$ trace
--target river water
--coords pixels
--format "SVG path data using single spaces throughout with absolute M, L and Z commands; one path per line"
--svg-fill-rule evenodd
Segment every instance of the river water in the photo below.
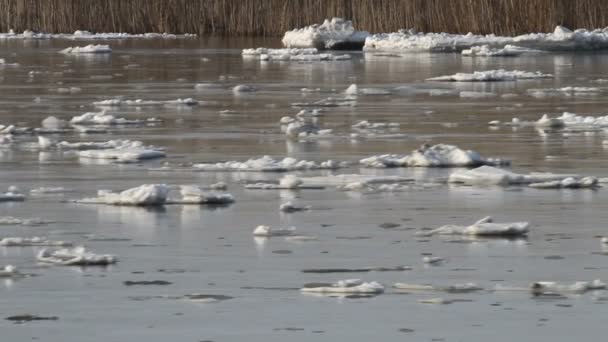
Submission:
M 471 187 L 442 185 L 402 192 L 363 194 L 332 189 L 292 191 L 245 190 L 243 181 L 278 180 L 283 174 L 222 172 L 150 171 L 162 163 L 211 162 L 246 159 L 266 155 L 321 161 L 329 159 L 353 162 L 373 154 L 408 153 L 423 143 L 446 143 L 477 151 L 483 155 L 511 159 L 513 172 L 548 171 L 605 177 L 608 152 L 602 147 L 605 132 L 543 132 L 530 127 L 489 129 L 488 121 L 536 120 L 544 113 L 606 114 L 605 88 L 597 79 L 608 78 L 605 53 L 572 53 L 535 55 L 512 58 L 469 58 L 454 54 L 416 54 L 401 56 L 383 56 L 353 52 L 351 61 L 299 63 L 295 62 L 262 62 L 241 57 L 241 48 L 281 46 L 278 39 L 223 39 L 214 38 L 108 41 L 114 51 L 110 55 L 73 56 L 57 53 L 64 48 L 85 43 L 66 40 L 17 40 L 0 42 L 0 58 L 20 66 L 0 66 L 0 124 L 39 127 L 41 120 L 51 115 L 67 120 L 76 115 L 99 110 L 91 103 L 112 98 L 166 100 L 191 97 L 201 102 L 195 106 L 125 106 L 108 109 L 110 114 L 131 119 L 160 118 L 161 124 L 112 128 L 102 135 L 65 134 L 57 139 L 72 141 L 131 139 L 166 148 L 168 158 L 136 164 L 90 163 L 59 152 L 12 148 L 0 149 L 0 190 L 16 184 L 22 191 L 43 186 L 61 186 L 75 191 L 60 195 L 30 196 L 23 202 L 0 203 L 0 216 L 37 217 L 55 222 L 39 226 L 2 225 L 0 236 L 41 236 L 83 244 L 95 252 L 115 254 L 120 262 L 107 268 L 50 267 L 36 263 L 37 248 L 0 248 L 2 265 L 12 264 L 36 276 L 4 281 L 0 291 L 1 318 L 19 314 L 58 316 L 58 320 L 17 323 L 0 319 L 3 341 L 279 341 L 399 339 L 422 341 L 570 341 L 577 336 L 598 340 L 603 336 L 607 294 L 601 291 L 554 297 L 535 297 L 527 292 L 399 293 L 389 287 L 396 282 L 443 285 L 473 282 L 489 290 L 497 284 L 521 287 L 538 280 L 569 282 L 607 278 L 608 259 L 597 236 L 607 235 L 608 199 L 603 190 L 538 190 L 522 187 Z M 210 184 L 225 181 L 237 202 L 224 208 L 172 205 L 154 209 L 71 203 L 65 200 L 93 196 L 98 189 L 121 190 L 149 183 L 180 184 Z M 288 141 L 278 127 L 279 118 L 299 112 L 292 104 L 339 96 L 353 82 L 361 88 L 381 88 L 392 92 L 385 95 L 359 95 L 352 106 L 326 107 L 319 122 L 336 133 L 331 138 L 308 141 Z M 414 230 L 451 223 L 467 225 L 488 214 L 500 221 L 530 221 L 532 231 L 527 239 L 459 240 L 436 237 L 421 240 Z M 355 277 L 387 285 L 386 293 L 372 298 L 337 298 L 300 294 L 299 287 L 308 282 L 329 282 Z M 538 71 L 554 74 L 553 78 L 510 82 L 452 83 L 424 82 L 429 77 L 491 69 Z M 334 171 L 297 172 L 301 176 L 348 173 L 407 176 L 418 180 L 445 179 L 454 169 L 400 169 L 372 170 L 354 166 Z M 398 138 L 350 139 L 351 125 L 361 120 L 399 123 Z M 282 238 L 254 239 L 251 231 L 260 224 L 276 227 L 296 226 L 299 233 L 319 236 L 319 241 L 291 242 Z M 303 274 L 303 268 L 391 267 L 409 264 L 411 271 L 332 274 Z M 601 92 L 590 96 L 531 97 L 528 88 L 599 87 Z M 281 214 L 278 205 L 292 198 L 313 208 L 308 212 Z M 226 300 L 200 303 L 181 297 L 193 293 L 227 296 Z M 491 98 L 459 98 L 458 91 L 481 91 L 499 94 Z M 443 265 L 425 266 L 421 258 L 428 253 L 447 259 Z M 165 280 L 170 285 L 124 286 L 124 281 Z M 256 87 L 255 93 L 235 95 L 231 89 L 240 83 Z M 454 300 L 450 305 L 421 304 L 417 301 L 437 297 Z M 451 90 L 457 95 L 429 96 L 429 89 Z M 56 89 L 76 86 L 82 90 L 71 94 Z M 214 83 L 216 88 L 195 89 L 197 83 Z M 395 223 L 391 229 L 381 228 L 382 223 Z M 303 93 L 300 88 L 321 89 Z M 18 139 L 35 142 L 35 136 Z

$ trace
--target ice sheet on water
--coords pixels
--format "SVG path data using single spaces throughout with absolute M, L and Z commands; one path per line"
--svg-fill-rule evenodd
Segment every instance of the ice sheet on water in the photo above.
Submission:
M 329 53 L 321 53 L 315 48 L 288 48 L 282 49 L 260 48 L 254 49 L 243 49 L 242 54 L 243 58 L 255 58 L 261 61 L 297 61 L 302 62 L 325 61 L 339 61 L 350 60 L 351 56 L 347 54 L 338 55 Z
M 533 72 L 515 70 L 509 71 L 502 69 L 497 70 L 477 71 L 470 73 L 458 73 L 451 75 L 435 77 L 427 79 L 427 81 L 463 82 L 484 82 L 507 81 L 511 81 L 533 79 L 552 78 L 553 74 L 545 74 L 539 71 Z
M 301 292 L 322 293 L 351 294 L 379 294 L 384 292 L 384 286 L 379 283 L 374 281 L 366 282 L 359 279 L 345 279 L 347 280 L 342 280 L 332 283 L 312 283 L 306 284 L 301 288 Z
M 476 46 L 487 45 L 493 48 L 499 48 L 508 45 L 515 45 L 520 47 L 548 51 L 563 51 L 594 50 L 608 48 L 608 29 L 599 29 L 591 31 L 583 29 L 572 31 L 562 26 L 557 26 L 552 33 L 530 33 L 512 37 L 506 36 L 497 36 L 493 34 L 486 35 L 437 33 L 421 33 L 414 30 L 403 30 L 393 33 L 383 33 L 370 36 L 366 38 L 364 49 L 366 51 L 407 52 L 427 51 L 432 52 L 456 52 Z

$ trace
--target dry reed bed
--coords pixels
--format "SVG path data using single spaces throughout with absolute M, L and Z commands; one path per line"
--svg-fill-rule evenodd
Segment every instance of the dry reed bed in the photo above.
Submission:
M 58 33 L 72 32 L 78 29 L 85 29 L 97 32 L 127 32 L 132 33 L 155 32 L 188 33 L 217 33 L 233 35 L 280 35 L 286 30 L 320 22 L 325 18 L 336 16 L 352 19 L 357 28 L 374 32 L 392 32 L 402 28 L 414 28 L 421 31 L 464 33 L 468 32 L 510 35 L 531 32 L 549 32 L 558 24 L 573 28 L 599 28 L 608 26 L 608 7 L 605 0 L 353 0 L 111 0 L 0 0 L 0 31 L 5 32 L 12 28 L 19 32 L 28 29 L 39 31 Z

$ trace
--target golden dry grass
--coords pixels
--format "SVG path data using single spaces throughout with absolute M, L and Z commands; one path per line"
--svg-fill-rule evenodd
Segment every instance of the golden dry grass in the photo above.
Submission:
M 606 0 L 352 0 L 86 0 L 0 0 L 0 31 L 4 32 L 12 28 L 18 31 L 28 29 L 47 32 L 72 32 L 78 29 L 85 29 L 97 32 L 128 32 L 132 33 L 155 32 L 188 33 L 215 33 L 235 35 L 279 35 L 290 29 L 320 22 L 325 18 L 336 16 L 352 19 L 357 28 L 374 32 L 391 32 L 403 28 L 414 28 L 421 31 L 464 33 L 468 32 L 510 35 L 531 32 L 551 32 L 555 25 L 561 24 L 571 28 L 599 28 L 608 26 L 608 8 Z

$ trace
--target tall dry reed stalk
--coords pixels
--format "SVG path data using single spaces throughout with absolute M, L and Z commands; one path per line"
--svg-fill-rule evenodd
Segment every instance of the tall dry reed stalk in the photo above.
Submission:
M 528 32 L 548 32 L 559 24 L 572 28 L 598 28 L 608 26 L 608 7 L 605 0 L 273 0 L 0 0 L 0 31 L 4 32 L 11 28 L 20 31 L 27 29 L 48 32 L 72 32 L 78 29 L 85 29 L 97 32 L 128 32 L 132 33 L 153 32 L 194 33 L 200 34 L 215 33 L 234 35 L 279 35 L 290 29 L 320 22 L 325 18 L 336 16 L 352 19 L 358 29 L 374 32 L 389 32 L 404 28 L 414 28 L 421 31 L 464 33 L 468 32 L 510 35 Z

